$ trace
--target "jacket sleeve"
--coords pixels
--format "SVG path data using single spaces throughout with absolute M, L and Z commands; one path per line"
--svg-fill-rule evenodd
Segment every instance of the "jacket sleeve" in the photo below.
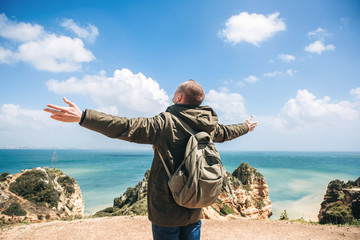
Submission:
M 246 123 L 243 123 L 239 124 L 227 125 L 217 124 L 214 134 L 213 141 L 216 142 L 222 142 L 226 141 L 231 140 L 245 134 L 249 131 L 248 125 Z
M 87 109 L 84 115 L 85 115 L 81 123 L 80 124 L 81 126 L 100 133 L 105 135 L 111 138 L 116 138 L 127 141 L 132 142 L 146 144 L 154 144 L 161 131 L 164 125 L 164 119 L 161 114 L 156 116 L 152 118 L 134 118 L 130 119 L 125 117 L 118 117 L 103 113 L 93 110 Z

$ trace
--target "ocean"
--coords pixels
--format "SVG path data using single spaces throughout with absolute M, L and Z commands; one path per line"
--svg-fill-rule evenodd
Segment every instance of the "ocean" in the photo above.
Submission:
M 281 213 L 286 209 L 290 219 L 302 218 L 309 220 L 317 221 L 317 216 L 328 184 L 331 180 L 338 179 L 343 181 L 354 180 L 360 177 L 360 152 L 241 152 L 221 151 L 220 154 L 224 165 L 227 171 L 232 172 L 243 162 L 247 162 L 265 176 L 269 187 L 270 198 L 272 202 L 273 214 L 272 219 L 278 219 Z M 98 150 L 26 149 L 0 149 L 0 173 L 7 172 L 14 174 L 20 172 L 24 169 L 31 169 L 37 167 L 56 167 L 75 179 L 81 187 L 83 197 L 85 201 L 85 214 L 90 215 L 104 208 L 112 205 L 114 198 L 125 192 L 128 187 L 132 187 L 142 179 L 146 170 L 151 168 L 152 156 L 152 151 L 132 151 Z

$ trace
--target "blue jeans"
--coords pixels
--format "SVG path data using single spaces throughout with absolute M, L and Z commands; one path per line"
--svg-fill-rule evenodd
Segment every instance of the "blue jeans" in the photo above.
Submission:
M 178 227 L 160 227 L 154 224 L 152 224 L 152 228 L 153 238 L 155 240 L 200 240 L 201 219 L 197 222 L 186 226 Z

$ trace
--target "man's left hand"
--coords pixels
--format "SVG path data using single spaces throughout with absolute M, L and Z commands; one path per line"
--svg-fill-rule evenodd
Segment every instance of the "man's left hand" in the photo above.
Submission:
M 253 117 L 252 115 L 250 118 L 245 121 L 245 122 L 248 126 L 249 128 L 249 132 L 253 131 L 258 124 L 259 124 L 258 121 L 251 121 Z

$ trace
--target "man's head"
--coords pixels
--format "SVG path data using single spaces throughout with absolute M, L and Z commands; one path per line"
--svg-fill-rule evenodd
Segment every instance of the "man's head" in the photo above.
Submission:
M 180 85 L 176 91 L 173 98 L 173 103 L 175 104 L 179 103 L 184 104 L 200 106 L 203 101 L 205 97 L 204 91 L 200 84 L 199 84 L 193 80 L 188 80 Z

